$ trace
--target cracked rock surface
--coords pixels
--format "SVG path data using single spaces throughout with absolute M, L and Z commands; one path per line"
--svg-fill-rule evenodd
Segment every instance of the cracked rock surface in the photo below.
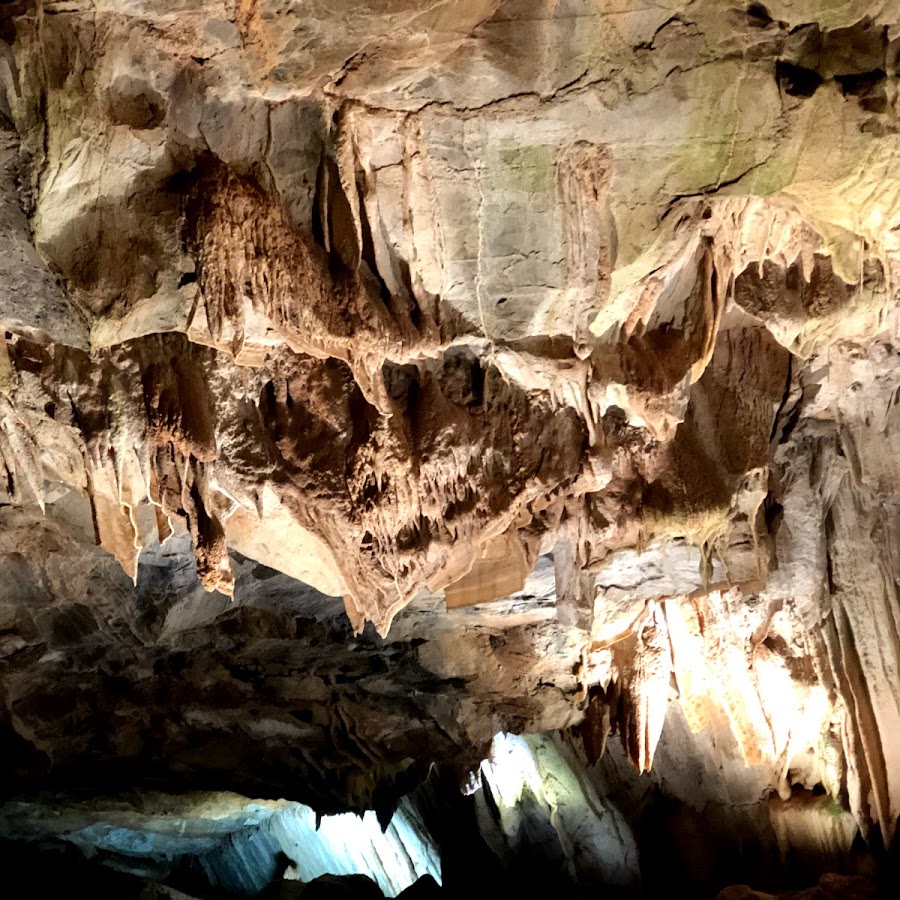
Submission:
M 167 791 L 198 787 L 309 801 L 324 809 L 389 804 L 436 761 L 472 773 L 497 733 L 579 728 L 583 758 L 641 840 L 650 797 L 719 824 L 720 839 L 831 862 L 892 842 L 900 809 L 900 359 L 899 3 L 880 2 L 685 0 L 382 0 L 378 2 L 15 0 L 0 5 L 0 779 L 7 793 L 152 784 Z

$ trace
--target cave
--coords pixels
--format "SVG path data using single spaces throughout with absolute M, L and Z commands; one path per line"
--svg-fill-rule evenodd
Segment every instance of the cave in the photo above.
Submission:
M 0 5 L 0 853 L 10 897 L 57 895 L 143 900 L 466 897 L 541 892 L 583 897 L 854 900 L 897 895 L 900 809 L 900 141 L 900 5 L 882 0 L 672 0 L 652 6 L 633 0 L 8 0 Z

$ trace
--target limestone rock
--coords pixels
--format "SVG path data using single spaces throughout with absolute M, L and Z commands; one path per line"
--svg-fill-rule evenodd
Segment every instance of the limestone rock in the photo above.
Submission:
M 893 843 L 900 810 L 900 356 L 899 5 L 891 0 L 666 0 L 386 0 L 370 4 L 232 0 L 18 0 L 0 5 L 0 732 L 2 784 L 22 789 L 147 785 L 229 788 L 267 797 L 298 785 L 322 808 L 389 804 L 433 762 L 449 763 L 462 779 L 477 767 L 494 735 L 581 727 L 585 759 L 596 761 L 626 820 L 643 823 L 646 790 L 695 823 L 705 809 L 724 840 L 827 860 Z
M 778 895 L 786 900 L 867 900 L 877 896 L 876 887 L 871 881 L 863 877 L 843 876 L 830 874 L 822 877 L 817 886 L 804 890 L 783 893 Z M 718 895 L 717 900 L 754 900 L 758 898 L 765 900 L 773 895 L 757 892 L 744 885 L 727 888 Z
M 478 814 L 482 832 L 499 857 L 515 870 L 540 876 L 542 868 L 583 887 L 594 884 L 637 892 L 640 886 L 638 850 L 628 824 L 619 812 L 606 798 L 594 791 L 562 747 L 543 736 L 524 738 L 501 734 L 493 742 L 490 758 L 481 767 L 482 790 L 478 795 Z

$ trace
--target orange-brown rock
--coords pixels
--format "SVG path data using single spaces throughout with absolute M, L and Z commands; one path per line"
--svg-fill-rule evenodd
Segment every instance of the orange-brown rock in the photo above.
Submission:
M 15 0 L 0 7 L 0 533 L 0 560 L 8 585 L 0 599 L 0 742 L 16 761 L 3 777 L 76 781 L 120 758 L 123 778 L 214 778 L 245 766 L 249 785 L 290 783 L 293 771 L 337 770 L 350 795 L 438 758 L 471 768 L 496 732 L 566 728 L 582 720 L 587 756 L 604 759 L 627 806 L 646 784 L 693 813 L 732 818 L 737 843 L 754 836 L 787 854 L 806 842 L 827 858 L 893 842 L 900 810 L 900 315 L 900 136 L 897 88 L 900 5 L 880 2 L 676 0 L 652 6 L 627 0 L 442 0 L 327 3 Z M 359 679 L 348 649 L 322 677 L 311 671 L 325 633 L 377 649 Z M 334 699 L 352 682 L 352 709 Z

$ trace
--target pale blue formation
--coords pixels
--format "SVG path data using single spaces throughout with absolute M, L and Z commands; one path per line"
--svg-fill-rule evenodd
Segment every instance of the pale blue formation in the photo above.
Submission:
M 55 836 L 81 847 L 89 856 L 98 850 L 113 857 L 106 861 L 118 868 L 149 877 L 164 878 L 184 862 L 204 874 L 211 887 L 233 894 L 256 895 L 282 875 L 307 882 L 324 875 L 364 875 L 370 877 L 387 897 L 395 897 L 427 873 L 441 884 L 441 866 L 438 851 L 422 820 L 410 801 L 404 798 L 384 831 L 374 811 L 318 817 L 314 810 L 300 803 L 283 802 L 266 806 L 250 803 L 225 815 L 130 816 L 128 825 L 99 822 L 82 825 L 66 815 L 60 823 Z M 54 818 L 30 804 L 18 804 L 18 825 L 23 828 L 25 819 L 46 833 Z

